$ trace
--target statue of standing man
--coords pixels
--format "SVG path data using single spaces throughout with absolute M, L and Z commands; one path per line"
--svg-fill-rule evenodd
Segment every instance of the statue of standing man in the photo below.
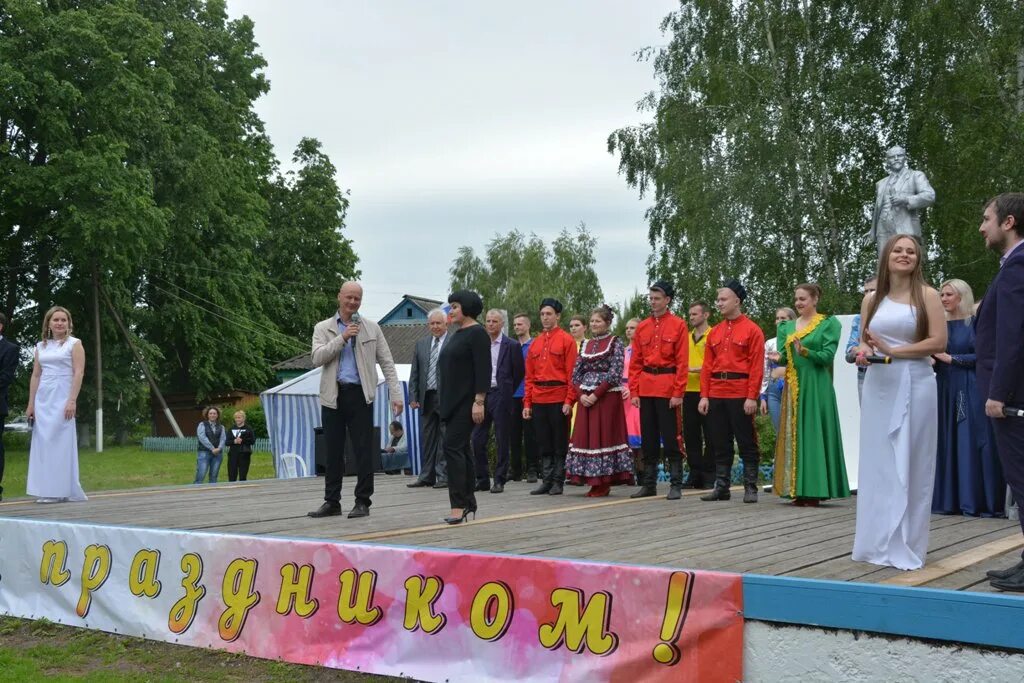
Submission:
M 895 234 L 911 234 L 922 240 L 920 212 L 935 203 L 935 193 L 924 173 L 911 169 L 907 166 L 906 153 L 902 147 L 896 146 L 886 152 L 886 166 L 890 174 L 876 183 L 876 194 L 871 229 L 867 236 L 867 240 L 876 244 L 879 254 L 890 237 Z

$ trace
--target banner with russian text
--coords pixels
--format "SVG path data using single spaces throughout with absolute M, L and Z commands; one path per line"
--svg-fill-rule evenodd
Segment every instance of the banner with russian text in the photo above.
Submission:
M 0 613 L 196 646 L 219 648 L 260 657 L 432 681 L 488 680 L 639 681 L 734 681 L 742 679 L 742 592 L 740 575 L 414 548 L 62 523 L 0 518 Z

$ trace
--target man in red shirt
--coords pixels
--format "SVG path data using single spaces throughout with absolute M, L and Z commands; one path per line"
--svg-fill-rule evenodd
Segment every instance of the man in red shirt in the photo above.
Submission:
M 759 451 L 754 420 L 763 372 L 764 336 L 760 328 L 741 312 L 741 306 L 746 297 L 746 290 L 738 281 L 734 280 L 718 290 L 716 304 L 723 318 L 708 334 L 703 367 L 701 371 L 701 397 L 697 410 L 707 417 L 707 425 L 715 460 L 716 479 L 715 488 L 700 499 L 704 501 L 730 500 L 731 471 L 734 455 L 733 442 L 737 442 L 744 467 L 744 503 L 756 503 Z
M 532 420 L 537 444 L 544 470 L 543 480 L 537 488 L 531 491 L 531 495 L 562 495 L 565 476 L 565 462 L 568 446 L 568 417 L 575 399 L 571 378 L 577 355 L 577 346 L 573 337 L 559 327 L 562 305 L 557 299 L 547 298 L 541 302 L 539 316 L 543 331 L 532 342 L 526 357 L 526 382 L 523 400 L 523 420 Z
M 681 408 L 688 378 L 688 330 L 685 322 L 670 312 L 669 306 L 674 295 L 674 287 L 668 281 L 657 281 L 648 288 L 652 315 L 639 324 L 633 338 L 633 350 L 629 371 L 629 390 L 632 404 L 640 409 L 641 443 L 644 459 L 641 488 L 630 497 L 638 498 L 656 495 L 657 468 L 659 457 L 659 449 L 663 446 L 670 470 L 670 489 L 666 499 L 680 500 L 682 483 L 682 464 L 684 449 L 681 437 Z

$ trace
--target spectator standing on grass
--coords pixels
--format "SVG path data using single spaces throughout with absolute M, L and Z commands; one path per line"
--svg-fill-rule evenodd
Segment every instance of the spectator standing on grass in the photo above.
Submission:
M 79 481 L 77 434 L 76 430 L 77 398 L 84 374 L 85 354 L 80 340 L 72 336 L 73 326 L 70 311 L 55 305 L 45 315 L 42 329 L 41 340 L 36 346 L 26 416 L 34 423 L 30 447 L 26 493 L 37 498 L 37 503 L 53 503 L 70 501 L 83 501 L 87 499 Z
M 227 432 L 220 423 L 220 410 L 213 406 L 208 406 L 203 413 L 204 420 L 199 423 L 197 430 L 198 447 L 197 460 L 197 465 L 194 484 L 202 484 L 209 472 L 209 483 L 216 483 L 223 458 L 223 450 L 226 444 Z
M 228 464 L 229 482 L 246 481 L 251 459 L 252 447 L 255 442 L 255 433 L 246 423 L 246 412 L 239 410 L 234 413 L 234 425 L 230 431 L 231 435 L 228 456 Z
M 13 383 L 19 354 L 17 345 L 8 340 L 4 336 L 7 324 L 7 318 L 0 312 L 0 500 L 2 500 L 3 486 L 2 488 L 5 460 L 5 452 L 2 437 L 5 421 L 8 414 L 8 388 Z

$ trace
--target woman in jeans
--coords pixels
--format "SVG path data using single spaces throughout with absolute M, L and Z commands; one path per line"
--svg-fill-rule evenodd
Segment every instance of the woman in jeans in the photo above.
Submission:
M 194 484 L 202 484 L 209 470 L 209 483 L 216 483 L 223 456 L 223 452 L 226 441 L 226 429 L 219 423 L 220 413 L 218 408 L 211 406 L 204 410 L 204 419 L 198 426 L 197 431 L 198 445 L 197 466 Z
M 765 355 L 764 368 L 760 398 L 760 413 L 769 415 L 776 433 L 778 433 L 783 388 L 785 383 L 783 377 L 785 369 L 781 368 L 778 373 L 774 371 L 779 368 L 778 364 L 769 359 L 769 354 L 777 353 L 777 336 L 767 340 L 764 347 Z M 795 320 L 796 315 L 792 308 L 785 307 L 777 309 L 775 318 L 776 326 L 783 322 Z M 774 372 L 778 377 L 773 376 Z

